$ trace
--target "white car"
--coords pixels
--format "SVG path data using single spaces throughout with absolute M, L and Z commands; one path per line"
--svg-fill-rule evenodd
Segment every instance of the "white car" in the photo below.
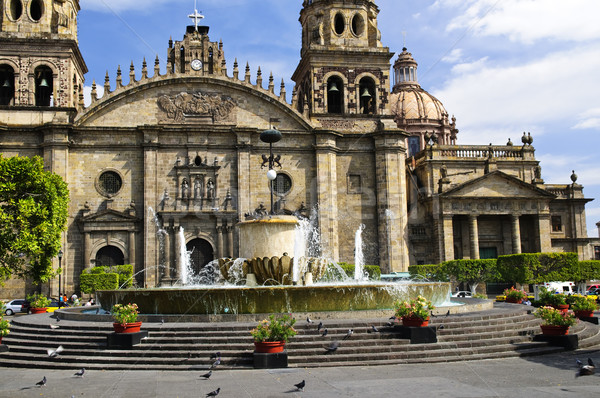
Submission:
M 469 291 L 455 291 L 452 295 L 452 297 L 459 298 L 457 297 L 464 298 L 472 298 L 472 293 Z
M 9 302 L 4 305 L 5 309 L 4 313 L 9 316 L 14 314 L 18 312 L 23 312 L 22 307 L 22 306 L 27 303 L 25 299 L 17 299 Z

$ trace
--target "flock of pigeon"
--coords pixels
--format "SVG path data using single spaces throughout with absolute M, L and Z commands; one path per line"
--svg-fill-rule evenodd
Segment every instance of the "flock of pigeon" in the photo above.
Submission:
M 575 360 L 578 368 L 575 377 L 595 375 L 595 366 L 592 359 L 588 357 L 586 365 L 578 359 Z M 217 352 L 210 355 L 210 359 L 213 361 L 207 373 L 201 375 L 200 377 L 207 381 L 212 376 L 213 372 L 221 363 L 221 353 Z M 340 345 L 340 341 L 333 340 L 327 348 L 324 354 L 329 354 L 337 351 Z M 53 358 L 57 357 L 64 350 L 62 345 L 55 350 L 49 349 L 47 351 L 48 357 Z M 327 336 L 328 332 L 321 320 L 317 326 L 317 331 L 323 337 Z M 294 384 L 297 391 L 304 391 L 306 383 L 303 379 L 300 383 Z M 217 389 L 206 394 L 206 397 L 216 397 L 220 392 L 221 388 L 219 386 Z M 351 338 L 355 330 L 350 328 L 341 340 L 346 340 Z M 36 386 L 43 387 L 47 385 L 47 379 L 45 375 L 40 381 L 36 383 Z M 83 378 L 86 371 L 84 367 L 73 375 Z M 376 326 L 372 325 L 368 331 L 370 333 L 378 333 L 380 332 Z M 392 326 L 397 317 L 392 316 L 386 326 Z M 314 324 L 314 321 L 307 317 L 306 320 L 308 326 Z M 446 316 L 450 315 L 448 310 Z M 161 325 L 165 323 L 162 320 Z M 438 328 L 442 329 L 443 325 Z

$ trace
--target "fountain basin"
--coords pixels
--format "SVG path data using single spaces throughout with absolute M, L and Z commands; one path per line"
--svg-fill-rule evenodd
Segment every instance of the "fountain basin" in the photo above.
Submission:
M 97 291 L 97 299 L 103 309 L 110 311 L 113 305 L 119 303 L 136 303 L 143 314 L 196 314 L 201 315 L 240 314 L 296 313 L 319 312 L 354 311 L 392 309 L 395 300 L 406 300 L 421 295 L 429 299 L 436 305 L 446 302 L 450 293 L 450 283 L 412 282 L 410 283 L 366 283 L 358 284 L 346 283 L 322 285 L 314 285 L 310 287 L 296 286 L 238 287 L 176 288 Z
M 238 225 L 240 236 L 240 257 L 244 258 L 267 257 L 281 256 L 284 252 L 293 255 L 295 244 L 295 230 L 299 220 L 293 216 L 287 216 L 279 215 L 273 217 L 241 222 Z

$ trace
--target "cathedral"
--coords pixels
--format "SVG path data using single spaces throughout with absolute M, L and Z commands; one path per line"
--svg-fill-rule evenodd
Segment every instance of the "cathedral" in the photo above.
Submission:
M 196 272 L 216 258 L 238 256 L 240 241 L 236 225 L 248 215 L 268 207 L 273 196 L 275 214 L 299 214 L 314 219 L 319 229 L 323 255 L 335 261 L 354 262 L 354 233 L 363 224 L 366 263 L 380 265 L 382 273 L 405 272 L 411 264 L 428 264 L 461 258 L 479 259 L 524 252 L 578 252 L 580 259 L 600 259 L 600 238 L 587 238 L 583 189 L 573 172 L 571 182 L 559 185 L 545 184 L 530 133 L 505 145 L 460 145 L 457 124 L 440 101 L 419 86 L 417 61 L 405 47 L 395 58 L 378 29 L 379 8 L 374 0 L 304 0 L 300 10 L 301 58 L 291 79 L 296 83 L 292 90 L 236 61 L 234 55 L 226 54 L 226 43 L 211 40 L 209 27 L 200 25 L 197 11 L 192 16 L 193 24 L 171 34 L 183 34 L 181 40 L 168 40 L 166 65 L 160 65 L 158 56 L 149 66 L 145 59 L 140 72 L 131 64 L 124 84 L 120 67 L 113 87 L 107 74 L 100 98 L 96 82 L 92 83 L 91 104 L 84 105 L 83 90 L 87 68 L 78 46 L 79 0 L 0 0 L 0 151 L 3 156 L 42 156 L 46 169 L 58 174 L 69 184 L 70 200 L 68 225 L 63 237 L 62 276 L 66 292 L 78 292 L 80 272 L 95 265 L 133 264 L 137 286 L 150 287 L 176 284 L 179 278 L 179 249 L 185 246 L 191 253 Z M 281 132 L 282 139 L 273 145 L 276 176 L 272 182 L 266 176 L 265 160 L 271 147 L 260 139 L 261 133 L 274 128 Z M 9 281 L 7 287 L 22 296 L 24 282 Z M 55 281 L 46 287 L 52 296 L 59 294 Z

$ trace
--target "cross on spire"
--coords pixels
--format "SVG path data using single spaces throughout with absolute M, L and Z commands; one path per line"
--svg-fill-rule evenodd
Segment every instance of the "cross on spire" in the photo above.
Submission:
M 200 20 L 205 18 L 204 17 L 204 16 L 198 12 L 197 7 L 197 1 L 195 0 L 195 6 L 194 13 L 188 16 L 189 18 L 194 20 L 195 28 L 196 31 L 198 31 L 198 25 Z

